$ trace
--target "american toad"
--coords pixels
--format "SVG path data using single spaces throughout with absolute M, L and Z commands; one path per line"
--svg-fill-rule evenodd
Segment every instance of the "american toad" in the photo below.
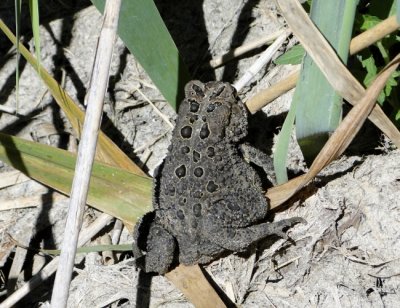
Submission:
M 283 229 L 303 221 L 300 217 L 274 222 L 265 222 L 269 204 L 262 191 L 260 179 L 252 167 L 244 160 L 243 152 L 247 148 L 241 146 L 241 142 L 247 134 L 247 110 L 236 94 L 235 90 L 230 84 L 221 82 L 209 82 L 204 84 L 199 81 L 190 81 L 185 88 L 185 98 L 181 104 L 168 155 L 155 176 L 153 203 L 154 211 L 145 215 L 135 227 L 133 249 L 136 262 L 147 272 L 156 272 L 162 274 L 168 271 L 176 260 L 186 265 L 209 262 L 225 251 L 239 252 L 244 250 L 251 244 L 270 235 L 286 236 Z

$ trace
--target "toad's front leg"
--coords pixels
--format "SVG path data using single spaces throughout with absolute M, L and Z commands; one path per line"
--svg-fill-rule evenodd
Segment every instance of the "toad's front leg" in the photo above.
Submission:
M 162 225 L 158 223 L 154 216 L 154 212 L 150 212 L 143 216 L 140 221 L 136 224 L 133 236 L 134 237 L 133 248 L 133 252 L 137 266 L 144 270 L 146 272 L 156 272 L 160 274 L 166 273 L 170 268 L 173 262 L 176 248 L 176 243 L 174 238 Z

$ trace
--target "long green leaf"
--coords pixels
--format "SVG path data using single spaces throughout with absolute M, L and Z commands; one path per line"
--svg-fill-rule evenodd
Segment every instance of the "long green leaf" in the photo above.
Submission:
M 107 165 L 99 162 L 95 162 L 93 167 L 87 203 L 92 206 L 102 211 L 120 219 L 131 225 L 135 223 L 138 218 L 151 209 L 151 179 L 147 177 L 139 176 L 125 170 Z M 69 194 L 73 177 L 76 158 L 75 154 L 56 148 L 0 133 L 0 160 L 12 166 L 32 178 L 67 195 Z
M 112 251 L 116 252 L 116 251 L 120 252 L 131 251 L 132 249 L 132 245 L 130 244 L 123 244 L 113 245 L 109 244 L 111 245 L 100 245 L 86 246 L 77 248 L 77 253 L 86 253 L 97 252 Z M 31 251 L 40 252 L 50 255 L 60 255 L 61 250 L 57 249 L 38 249 L 26 247 L 22 248 L 33 250 Z
M 398 23 L 400 24 L 400 0 L 397 0 L 396 3 L 396 18 Z
M 84 119 L 84 113 L 72 99 L 56 81 L 22 44 L 20 44 L 20 51 L 22 56 L 32 65 L 34 69 L 38 70 L 39 76 L 46 85 L 52 95 L 67 117 L 78 137 L 80 137 Z M 134 172 L 140 175 L 144 175 L 144 172 L 130 160 L 128 156 L 120 149 L 100 130 L 98 143 L 96 151 L 96 158 L 102 161 Z M 14 45 L 18 45 L 18 42 L 13 34 L 3 21 L 0 18 L 0 28 Z
M 168 31 L 153 1 L 151 0 L 130 0 L 122 2 L 119 24 L 118 33 L 120 37 L 136 59 L 142 66 L 154 83 L 172 107 L 176 109 L 182 98 L 184 85 L 190 80 L 190 76 Z M 100 12 L 103 12 L 105 0 L 91 0 Z
M 15 23 L 16 27 L 15 29 L 16 37 L 18 38 L 16 42 L 16 111 L 18 114 L 19 110 L 19 84 L 20 74 L 19 69 L 20 51 L 20 47 L 19 49 L 20 43 L 20 29 L 21 9 L 21 0 L 15 0 Z
M 273 157 L 273 162 L 276 175 L 277 184 L 281 184 L 288 181 L 287 173 L 286 170 L 287 156 L 290 139 L 291 134 L 293 129 L 295 116 L 296 112 L 296 104 L 292 102 L 290 109 L 285 119 L 284 123 L 280 132 L 277 140 Z
M 31 17 L 32 29 L 34 40 L 35 52 L 38 65 L 37 71 L 38 71 L 40 75 L 39 65 L 40 67 L 40 44 L 39 23 L 39 7 L 38 0 L 29 0 L 30 15 Z
M 274 164 L 277 180 L 279 184 L 287 181 L 286 165 L 287 153 L 289 138 L 293 128 L 295 112 L 296 132 L 297 138 L 307 162 L 311 162 L 326 142 L 330 134 L 340 123 L 342 112 L 341 106 L 342 100 L 335 92 L 317 66 L 307 54 L 303 61 L 301 74 L 293 98 L 291 108 L 279 135 L 274 156 Z M 335 1 L 316 0 L 312 1 L 311 16 L 313 21 L 338 53 L 342 61 L 346 63 L 348 53 L 357 0 L 341 0 Z M 313 43 L 313 38 L 310 38 L 309 44 Z
M 330 134 L 336 129 L 341 120 L 342 114 L 342 99 L 331 86 L 322 73 L 312 60 L 310 56 L 306 55 L 303 63 L 303 67 L 298 85 L 297 85 L 293 100 L 299 102 L 296 114 L 296 133 L 298 142 L 306 159 L 310 164 L 328 139 Z M 341 60 L 346 64 L 348 55 L 356 7 L 359 0 L 337 0 L 333 1 L 319 0 L 313 0 L 311 8 L 311 17 L 313 21 L 338 54 Z

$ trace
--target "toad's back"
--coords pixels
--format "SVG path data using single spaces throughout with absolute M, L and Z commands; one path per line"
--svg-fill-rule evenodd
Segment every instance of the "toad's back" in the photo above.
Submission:
M 267 216 L 267 202 L 261 189 L 260 181 L 254 170 L 243 159 L 241 153 L 247 147 L 240 143 L 247 133 L 247 113 L 243 104 L 236 96 L 235 90 L 229 84 L 220 82 L 211 82 L 204 84 L 198 81 L 191 81 L 185 88 L 185 98 L 181 106 L 168 155 L 155 176 L 153 205 L 154 211 L 147 214 L 135 225 L 133 251 L 137 265 L 149 272 L 165 273 L 178 261 L 184 264 L 207 263 L 225 251 L 242 251 L 251 244 L 270 235 L 285 236 L 284 229 L 304 220 L 296 217 L 271 223 L 262 220 Z
M 238 143 L 247 133 L 247 113 L 242 103 L 236 96 L 235 90 L 228 83 L 216 82 L 203 83 L 193 82 L 186 87 L 186 97 L 181 106 L 168 155 L 156 175 L 154 207 L 156 211 L 156 215 L 160 222 L 178 241 L 180 253 L 180 261 L 184 263 L 193 263 L 200 260 L 208 260 L 210 255 L 213 255 L 224 249 L 209 240 L 210 235 L 209 220 L 210 216 L 218 220 L 222 227 L 244 227 L 265 217 L 267 208 L 267 204 L 261 190 L 259 180 L 253 169 L 242 158 L 238 150 Z M 258 203 L 257 209 L 264 208 L 255 212 L 252 204 Z

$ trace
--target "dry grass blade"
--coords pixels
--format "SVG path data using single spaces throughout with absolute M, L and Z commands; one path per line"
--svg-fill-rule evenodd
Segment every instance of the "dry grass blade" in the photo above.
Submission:
M 268 88 L 261 91 L 249 100 L 246 103 L 248 108 L 251 113 L 254 113 L 288 91 L 295 87 L 299 76 L 299 69 L 287 76 L 287 77 Z M 396 20 L 396 16 L 391 16 L 370 29 L 353 38 L 350 45 L 350 54 L 352 55 L 357 53 L 363 49 L 382 39 L 382 38 L 395 31 L 400 27 Z
M 193 266 L 189 266 L 179 265 L 178 267 L 166 274 L 166 277 L 177 286 L 180 290 L 191 302 L 195 304 L 197 308 L 206 308 L 211 307 L 220 308 L 227 307 L 215 291 L 209 284 L 201 270 L 198 265 Z
M 271 208 L 275 208 L 287 200 L 311 180 L 327 165 L 342 154 L 358 132 L 370 113 L 374 106 L 377 98 L 391 75 L 396 69 L 399 64 L 400 58 L 400 53 L 386 66 L 367 90 L 357 105 L 353 107 L 329 139 L 321 151 L 315 159 L 307 174 L 292 180 L 282 185 L 272 188 L 268 191 L 267 196 L 271 201 Z

